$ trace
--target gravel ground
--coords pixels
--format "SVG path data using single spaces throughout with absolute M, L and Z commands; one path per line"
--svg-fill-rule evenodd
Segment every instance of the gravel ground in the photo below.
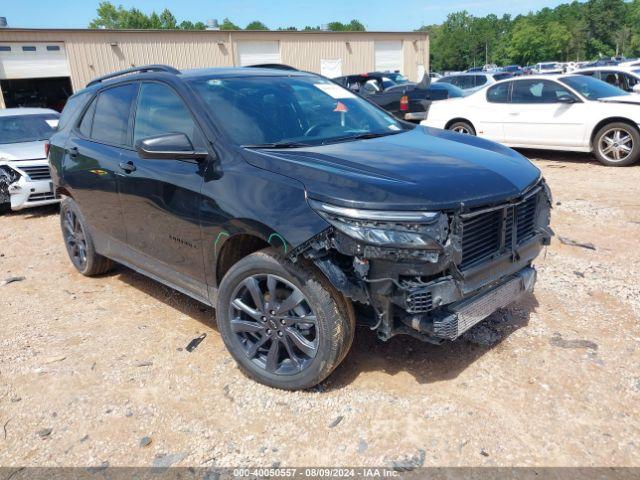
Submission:
M 430 465 L 447 466 L 640 466 L 640 287 L 640 166 L 620 169 L 601 167 L 585 156 L 524 151 L 542 169 L 554 193 L 553 227 L 557 235 L 539 264 L 539 283 L 535 293 L 510 309 L 498 313 L 456 342 L 437 347 L 403 337 L 381 344 L 370 331 L 358 329 L 352 352 L 328 381 L 312 391 L 291 393 L 266 388 L 243 377 L 225 350 L 215 325 L 213 311 L 124 267 L 99 278 L 84 278 L 73 270 L 62 245 L 56 209 L 40 209 L 0 216 L 0 466 L 84 466 L 88 465 L 135 466 L 356 466 Z M 205 333 L 206 337 L 192 353 L 184 350 L 191 340 Z M 590 244 L 594 249 L 560 243 L 560 239 Z M 3 286 L 2 279 L 25 277 Z

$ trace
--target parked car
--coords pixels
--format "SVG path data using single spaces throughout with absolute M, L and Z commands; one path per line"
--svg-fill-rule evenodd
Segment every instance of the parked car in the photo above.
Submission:
M 625 68 L 632 67 L 640 67 L 640 59 L 637 59 L 633 60 L 629 60 L 618 65 L 621 67 L 627 67 Z
M 560 74 L 564 73 L 562 66 L 556 62 L 543 62 L 535 65 L 534 70 L 535 74 L 543 75 Z
M 346 76 L 334 78 L 334 82 L 355 92 L 396 116 L 404 120 L 417 122 L 425 119 L 427 109 L 430 103 L 427 98 L 426 90 L 415 83 L 406 82 L 399 84 L 391 79 L 388 73 L 371 72 L 363 74 Z M 421 85 L 428 85 L 428 82 Z
M 593 152 L 599 161 L 608 166 L 624 166 L 634 164 L 640 157 L 640 96 L 629 94 L 607 83 L 588 76 L 576 75 L 522 77 L 501 82 L 470 96 L 435 103 L 431 106 L 427 120 L 421 123 L 427 126 L 447 129 L 470 135 L 476 135 L 514 147 L 589 152 Z
M 606 82 L 619 88 L 627 92 L 640 93 L 640 67 L 594 67 L 581 69 L 571 72 L 576 74 L 590 76 Z
M 54 110 L 38 108 L 9 108 L 0 110 L 0 211 L 17 210 L 59 202 L 53 191 L 45 148 L 46 142 L 58 124 L 59 114 Z
M 523 68 L 521 66 L 517 65 L 510 65 L 503 67 L 501 70 L 514 76 L 519 76 L 524 74 Z
M 464 74 L 450 75 L 437 80 L 436 83 L 449 83 L 467 92 L 473 92 L 481 89 L 492 83 L 512 77 L 511 73 L 475 73 L 471 74 Z
M 221 337 L 242 371 L 264 384 L 285 389 L 303 389 L 322 382 L 345 357 L 353 340 L 356 321 L 376 331 L 382 341 L 403 333 L 434 344 L 452 340 L 496 310 L 532 290 L 536 278 L 532 262 L 549 240 L 550 194 L 539 170 L 520 154 L 489 141 L 409 124 L 323 77 L 308 73 L 239 68 L 180 71 L 164 66 L 148 66 L 128 70 L 97 79 L 71 97 L 63 115 L 68 118 L 51 138 L 50 158 L 56 190 L 65 196 L 61 205 L 61 230 L 71 262 L 82 275 L 102 274 L 119 262 L 214 307 Z

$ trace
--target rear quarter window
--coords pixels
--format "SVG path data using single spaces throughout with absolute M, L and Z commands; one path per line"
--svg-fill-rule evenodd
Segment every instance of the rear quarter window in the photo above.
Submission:
M 61 130 L 71 123 L 73 123 L 73 119 L 77 117 L 91 95 L 89 92 L 84 92 L 70 97 L 67 102 L 60 116 L 58 127 L 58 130 Z
M 507 82 L 496 85 L 488 89 L 487 94 L 487 101 L 491 103 L 509 103 L 509 90 L 512 82 Z

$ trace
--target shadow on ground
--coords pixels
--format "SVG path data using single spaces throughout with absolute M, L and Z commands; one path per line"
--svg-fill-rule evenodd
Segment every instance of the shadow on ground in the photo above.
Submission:
M 558 162 L 554 166 L 552 163 L 552 168 L 562 168 L 562 164 L 571 163 L 589 164 L 596 165 L 601 165 L 592 154 L 581 152 L 551 151 L 547 150 L 524 149 L 518 149 L 516 150 L 526 157 L 531 160 L 542 160 L 550 162 Z
M 397 336 L 386 342 L 378 340 L 375 333 L 365 328 L 357 329 L 351 351 L 345 360 L 328 381 L 330 389 L 339 389 L 350 384 L 361 374 L 371 371 L 378 371 L 392 376 L 400 372 L 407 372 L 421 385 L 454 379 L 486 353 L 496 348 L 514 332 L 527 326 L 531 314 L 539 305 L 534 295 L 528 293 L 516 304 L 506 309 L 502 309 L 471 329 L 456 341 L 446 342 L 441 345 L 432 345 L 407 336 Z
M 447 342 L 439 346 L 428 344 L 407 336 L 397 336 L 386 342 L 379 341 L 374 332 L 366 328 L 357 328 L 351 351 L 343 362 L 322 386 L 323 390 L 341 389 L 349 385 L 363 373 L 376 371 L 391 375 L 406 371 L 420 384 L 434 383 L 453 379 L 486 353 L 496 348 L 514 332 L 528 325 L 530 315 L 538 306 L 535 296 L 528 294 L 513 306 L 497 312 L 454 342 Z M 125 267 L 119 267 L 107 276 L 116 276 L 125 283 L 145 293 L 153 300 L 161 302 L 183 314 L 191 317 L 218 332 L 214 310 L 187 296 Z
M 16 211 L 11 211 L 4 214 L 6 216 L 24 219 L 30 219 L 50 216 L 59 214 L 60 207 L 59 204 L 53 204 L 39 207 L 34 207 Z

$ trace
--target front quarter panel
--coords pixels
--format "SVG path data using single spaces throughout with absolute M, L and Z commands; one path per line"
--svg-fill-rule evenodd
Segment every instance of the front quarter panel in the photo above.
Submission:
M 291 178 L 264 170 L 248 164 L 237 152 L 220 155 L 223 159 L 220 177 L 204 181 L 202 196 L 201 219 L 206 278 L 209 285 L 217 288 L 216 269 L 220 253 L 225 244 L 236 235 L 247 234 L 260 238 L 283 253 L 288 253 L 293 249 L 329 227 L 329 224 L 310 208 L 306 200 L 304 185 L 300 182 Z

